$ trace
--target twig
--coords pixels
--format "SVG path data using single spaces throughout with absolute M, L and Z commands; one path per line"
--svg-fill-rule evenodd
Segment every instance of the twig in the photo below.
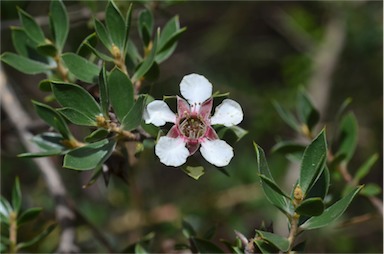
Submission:
M 46 158 L 33 159 L 45 179 L 49 191 L 53 197 L 55 202 L 55 209 L 56 217 L 61 227 L 60 243 L 57 252 L 64 253 L 78 252 L 79 248 L 75 243 L 75 226 L 74 228 L 75 215 L 71 206 L 63 183 L 54 165 L 50 159 Z M 2 108 L 12 123 L 19 137 L 21 142 L 28 152 L 34 153 L 40 151 L 35 144 L 31 142 L 32 135 L 28 130 L 28 126 L 32 121 L 31 117 L 24 111 L 22 107 L 10 85 L 7 84 L 6 78 L 1 66 L 0 64 L 0 96 Z

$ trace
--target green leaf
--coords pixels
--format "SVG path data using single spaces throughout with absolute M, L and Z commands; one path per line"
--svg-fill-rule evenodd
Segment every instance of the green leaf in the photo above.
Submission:
M 62 143 L 63 141 L 63 136 L 60 134 L 52 132 L 46 132 L 37 135 L 32 138 L 32 141 L 36 144 L 43 150 L 47 151 L 52 150 L 65 150 L 65 145 L 64 147 Z
M 37 74 L 46 72 L 51 70 L 53 67 L 38 61 L 32 60 L 26 57 L 9 52 L 6 52 L 1 55 L 1 61 L 2 61 L 7 64 L 21 72 L 28 74 Z
M 92 175 L 90 179 L 87 183 L 82 186 L 83 189 L 85 189 L 89 187 L 94 184 L 103 171 L 103 167 L 101 166 L 98 167 L 94 169 L 96 170 L 94 170 Z
M 96 119 L 97 116 L 101 115 L 101 110 L 99 106 L 93 97 L 83 88 L 78 85 L 74 84 L 61 82 L 56 82 L 51 82 L 52 86 L 52 90 L 54 95 L 56 99 L 60 104 L 62 106 L 66 108 L 70 108 L 79 112 L 91 119 Z
M 35 48 L 37 46 L 36 42 L 35 42 L 30 38 L 28 36 L 22 28 L 18 27 L 11 27 L 12 39 L 13 45 L 17 53 L 20 55 L 28 58 L 29 52 L 30 50 Z
M 374 164 L 375 164 L 379 157 L 378 153 L 374 154 L 358 169 L 354 177 L 353 182 L 357 183 L 367 175 L 371 169 Z
M 282 108 L 278 102 L 277 101 L 273 101 L 273 104 L 276 110 L 280 116 L 283 120 L 285 122 L 293 129 L 299 132 L 301 131 L 300 125 L 297 121 L 295 117 L 289 112 Z
M 260 239 L 257 239 L 253 241 L 255 242 L 255 243 L 261 252 L 262 253 L 278 253 L 279 251 L 276 247 L 270 244 L 270 243 Z
M 47 44 L 41 44 L 36 47 L 37 51 L 43 55 L 47 56 L 54 57 L 56 56 L 58 52 L 56 46 L 50 43 L 45 43 Z
M 128 44 L 129 40 L 130 29 L 131 25 L 132 9 L 132 4 L 130 4 L 130 5 L 127 12 L 126 17 L 125 25 L 126 29 L 125 34 L 124 45 L 123 54 L 126 55 L 127 51 Z
M 329 171 L 327 167 L 325 167 L 322 173 L 318 179 L 316 181 L 310 190 L 308 194 L 307 192 L 306 198 L 315 197 L 319 197 L 323 199 L 324 199 L 328 192 L 328 191 L 330 184 L 330 175 Z
M 302 154 L 304 152 L 305 148 L 305 146 L 301 144 L 299 144 L 293 141 L 281 141 L 274 145 L 271 150 L 272 153 L 293 154 L 300 153 Z
M 114 59 L 111 57 L 102 53 L 99 51 L 94 47 L 90 44 L 89 43 L 85 43 L 84 46 L 86 47 L 94 54 L 99 58 L 107 62 L 114 62 Z
M 299 185 L 302 190 L 304 194 L 308 193 L 315 181 L 321 174 L 324 169 L 326 161 L 327 151 L 327 147 L 325 135 L 325 130 L 322 130 L 320 133 L 305 150 L 304 153 L 301 165 L 300 172 Z
M 46 79 L 43 80 L 42 79 L 38 85 L 40 90 L 46 92 L 51 92 L 51 85 L 50 81 L 52 80 Z
M 187 238 L 189 238 L 193 237 L 197 235 L 192 225 L 188 222 L 184 220 L 182 220 L 182 231 L 183 235 Z
M 382 191 L 381 187 L 378 185 L 374 183 L 369 183 L 364 186 L 365 187 L 361 190 L 360 194 L 366 196 L 370 197 L 371 196 L 375 196 L 381 193 Z
M 355 187 L 350 193 L 326 209 L 324 211 L 320 216 L 310 218 L 302 225 L 300 227 L 305 230 L 309 230 L 323 227 L 328 225 L 333 222 L 341 216 L 350 204 L 357 193 L 361 190 L 363 186 L 358 186 L 360 187 Z
M 225 133 L 228 131 L 232 132 L 236 137 L 236 142 L 237 142 L 245 136 L 248 132 L 248 131 L 238 126 L 232 126 L 228 127 L 225 127 L 221 128 L 218 134 L 219 137 L 224 137 Z
M 16 178 L 12 192 L 12 206 L 13 208 L 17 215 L 19 212 L 21 207 L 22 197 L 20 186 L 19 178 Z
M 282 190 L 280 188 L 274 181 L 262 174 L 259 175 L 259 176 L 262 182 L 267 185 L 276 192 L 283 196 L 287 197 L 286 198 L 290 199 L 290 196 L 288 195 Z
M 56 110 L 49 106 L 42 103 L 40 103 L 36 101 L 32 101 L 33 104 L 37 113 L 40 117 L 42 119 L 51 126 L 57 131 L 65 138 L 63 139 L 71 139 L 72 135 L 64 119 L 63 118 Z
M 213 243 L 207 240 L 198 238 L 196 237 L 191 237 L 190 240 L 191 244 L 195 247 L 199 254 L 200 253 L 226 253 L 216 245 Z
M 298 94 L 297 103 L 297 110 L 300 121 L 308 126 L 309 130 L 313 130 L 312 129 L 318 122 L 320 118 L 319 112 L 315 109 L 312 103 L 306 94 L 304 90 L 300 90 Z
M 140 243 L 136 243 L 138 244 L 135 244 L 135 254 L 145 254 L 149 253 Z
M 2 196 L 0 196 L 0 215 L 1 213 L 4 217 L 9 218 L 10 213 L 14 210 L 13 209 L 9 202 Z
M 109 98 L 115 113 L 120 122 L 122 121 L 134 104 L 134 92 L 133 85 L 127 75 L 123 73 L 120 69 L 114 68 L 111 72 L 108 79 L 108 90 Z
M 91 62 L 79 56 L 74 53 L 64 53 L 66 54 L 62 54 L 62 58 L 66 66 L 73 75 L 78 79 L 85 82 L 90 83 L 96 83 L 99 72 L 100 71 L 98 66 Z
M 286 214 L 290 213 L 289 212 L 289 208 L 284 196 L 283 196 L 268 185 L 262 182 L 262 187 L 268 201 L 275 206 L 281 211 Z M 255 153 L 256 151 L 257 165 L 258 169 L 257 167 L 258 172 L 260 175 L 264 175 L 268 178 L 274 181 L 269 169 L 264 153 L 263 149 L 260 147 L 255 143 L 254 142 Z
M 92 132 L 92 133 L 85 137 L 85 141 L 88 142 L 94 142 L 99 141 L 106 138 L 107 137 L 109 133 L 108 130 L 100 128 Z
M 18 217 L 17 222 L 18 226 L 19 226 L 25 223 L 33 220 L 37 218 L 37 217 L 40 213 L 42 210 L 42 208 L 31 208 L 25 211 Z
M 344 116 L 341 121 L 339 129 L 339 137 L 340 143 L 339 148 L 335 156 L 341 155 L 341 154 L 345 155 L 345 162 L 348 162 L 351 158 L 355 151 L 357 143 L 358 127 L 357 121 L 355 115 L 351 112 Z
M 122 128 L 125 130 L 130 131 L 136 128 L 140 125 L 142 120 L 143 112 L 145 106 L 145 102 L 147 97 L 145 95 L 141 95 L 137 100 L 133 106 L 123 119 L 122 122 Z
M 116 144 L 114 140 L 109 141 L 106 139 L 100 141 L 83 146 L 70 151 L 64 156 L 64 160 L 63 167 L 78 170 L 90 170 L 102 165 L 109 157 L 113 151 Z
M 49 15 L 51 28 L 53 32 L 53 36 L 54 38 L 55 44 L 59 50 L 61 52 L 64 47 L 67 37 L 69 30 L 69 22 L 67 12 L 65 6 L 61 0 L 52 0 L 50 6 L 50 11 Z
M 64 107 L 66 108 L 61 108 L 56 110 L 61 114 L 67 119 L 71 122 L 77 125 L 88 126 L 97 126 L 97 124 L 95 118 L 91 118 L 88 116 L 77 110 L 73 108 L 72 108 Z
M 157 63 L 161 63 L 168 59 L 173 53 L 176 50 L 177 46 L 177 42 L 175 42 L 172 46 L 164 50 L 159 53 L 156 54 L 155 59 L 155 60 Z
M 18 157 L 23 158 L 34 158 L 47 157 L 59 155 L 63 153 L 63 151 L 61 150 L 49 150 L 47 151 L 40 152 L 34 153 L 23 153 L 18 155 Z
M 150 41 L 154 25 L 153 17 L 152 14 L 149 10 L 145 9 L 141 11 L 140 11 L 139 15 L 138 24 L 138 29 L 139 35 L 142 40 L 143 41 L 145 46 L 149 46 L 148 45 Z
M 324 210 L 324 204 L 321 198 L 316 197 L 314 198 L 310 198 L 306 199 L 296 208 L 295 212 L 301 215 L 312 216 L 318 216 L 322 214 Z
M 49 226 L 44 230 L 44 231 L 37 236 L 31 240 L 27 242 L 24 242 L 17 244 L 17 249 L 22 249 L 30 246 L 36 243 L 44 238 L 52 232 L 57 225 L 58 224 L 53 224 Z
M 38 44 L 42 44 L 45 43 L 45 37 L 43 32 L 39 25 L 38 25 L 34 19 L 34 18 L 24 11 L 22 9 L 18 8 L 19 17 L 21 21 L 23 27 L 27 35 Z
M 142 77 L 149 71 L 151 67 L 154 62 L 156 53 L 158 37 L 158 33 L 157 36 L 156 36 L 150 53 L 144 60 L 133 75 L 132 80 L 134 82 L 138 80 Z
M 137 64 L 141 61 L 142 61 L 142 58 L 136 46 L 132 40 L 128 40 L 127 45 L 127 53 L 126 62 L 128 67 L 132 69 L 136 68 Z
M 109 119 L 109 103 L 107 81 L 107 74 L 105 66 L 105 64 L 103 64 L 103 66 L 101 70 L 100 71 L 98 82 L 99 88 L 99 96 L 101 109 L 103 114 L 106 119 Z
M 159 53 L 173 46 L 176 42 L 178 38 L 186 29 L 185 27 L 181 29 L 180 30 L 179 18 L 180 17 L 176 16 L 167 22 L 162 31 L 159 40 L 159 44 L 158 48 L 157 53 Z
M 105 15 L 106 15 L 105 20 L 106 18 L 106 26 L 108 30 L 113 43 L 122 51 L 125 47 L 124 42 L 125 44 L 126 27 L 124 19 L 116 6 L 113 1 L 109 1 L 107 5 Z
M 94 22 L 95 30 L 97 34 L 97 35 L 100 40 L 104 45 L 107 49 L 111 51 L 112 47 L 112 42 L 110 36 L 105 27 L 99 20 L 95 19 Z
M 261 238 L 265 240 L 269 243 L 277 248 L 281 251 L 283 252 L 287 252 L 289 248 L 289 242 L 287 238 L 268 232 L 259 230 L 256 230 L 256 231 Z
M 195 167 L 189 166 L 185 166 L 187 167 L 182 167 L 182 170 L 189 176 L 196 180 L 198 180 L 201 176 L 205 174 L 204 167 L 200 166 Z
M 77 49 L 76 52 L 76 54 L 84 58 L 85 58 L 89 57 L 92 52 L 93 52 L 91 48 L 90 47 L 94 48 L 95 47 L 96 47 L 98 40 L 96 32 L 93 33 L 89 35 L 85 38 Z

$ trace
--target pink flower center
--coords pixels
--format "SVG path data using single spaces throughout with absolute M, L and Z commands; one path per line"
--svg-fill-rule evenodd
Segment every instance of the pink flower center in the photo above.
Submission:
M 204 136 L 206 132 L 206 128 L 207 129 L 205 124 L 200 118 L 196 117 L 188 117 L 180 120 L 179 129 L 180 131 L 186 138 L 191 139 L 198 139 Z

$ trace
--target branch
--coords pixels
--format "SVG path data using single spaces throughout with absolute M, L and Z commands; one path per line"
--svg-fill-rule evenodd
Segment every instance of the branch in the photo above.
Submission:
M 75 228 L 74 224 L 75 218 L 75 214 L 67 196 L 66 190 L 58 172 L 52 162 L 49 158 L 35 158 L 33 160 L 44 177 L 47 184 L 47 187 L 55 202 L 55 211 L 56 217 L 61 227 L 60 243 L 57 252 L 64 253 L 78 252 L 79 248 L 75 243 Z M 14 92 L 9 84 L 7 84 L 6 78 L 1 65 L 0 66 L 0 92 L 1 106 L 15 128 L 21 142 L 28 152 L 35 153 L 39 151 L 38 147 L 33 143 L 31 141 L 32 135 L 28 130 L 28 126 L 32 121 L 31 117 L 24 111 Z

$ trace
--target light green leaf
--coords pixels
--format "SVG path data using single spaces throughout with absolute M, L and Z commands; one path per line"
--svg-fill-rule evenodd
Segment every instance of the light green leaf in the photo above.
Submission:
M 134 82 L 138 80 L 142 77 L 149 71 L 151 67 L 154 62 L 157 48 L 158 34 L 157 35 L 153 43 L 152 50 L 151 48 L 151 53 L 147 56 L 138 68 L 132 78 L 133 83 Z
M 134 92 L 133 85 L 127 75 L 123 73 L 120 69 L 114 68 L 111 72 L 108 79 L 108 90 L 109 98 L 115 113 L 120 122 L 122 122 L 124 118 L 128 113 L 134 104 Z
M 95 30 L 97 34 L 97 35 L 100 40 L 104 45 L 107 49 L 111 51 L 112 47 L 112 44 L 110 36 L 105 27 L 99 20 L 95 19 L 94 22 Z
M 61 82 L 56 82 L 51 82 L 52 86 L 52 90 L 54 95 L 56 99 L 60 104 L 62 106 L 66 108 L 70 108 L 80 112 L 89 118 L 95 120 L 97 116 L 101 115 L 101 110 L 99 106 L 93 97 L 83 88 L 78 85 L 74 84 Z
M 353 182 L 357 183 L 367 175 L 371 169 L 374 164 L 375 164 L 379 157 L 378 153 L 374 154 L 358 169 L 354 177 L 354 178 Z
M 116 144 L 115 140 L 109 140 L 105 139 L 100 141 L 83 146 L 70 151 L 64 156 L 64 160 L 63 167 L 78 170 L 90 170 L 102 165 L 109 157 L 113 151 Z
M 189 166 L 185 166 L 187 167 L 182 167 L 182 170 L 189 176 L 196 180 L 198 180 L 201 176 L 205 174 L 204 167 L 200 166 L 195 167 Z
M 300 125 L 297 121 L 295 117 L 289 112 L 284 109 L 277 101 L 273 101 L 273 104 L 276 110 L 282 119 L 293 129 L 299 132 L 301 131 Z
M 65 138 L 63 139 L 71 139 L 72 135 L 65 121 L 62 117 L 56 110 L 49 106 L 42 103 L 40 103 L 36 101 L 32 101 L 33 104 L 37 113 L 40 117 L 42 119 L 51 126 L 57 131 Z
M 213 243 L 207 240 L 198 238 L 196 237 L 191 237 L 190 239 L 191 245 L 192 243 L 198 252 L 199 253 L 226 253 L 216 245 Z
M 333 222 L 341 216 L 350 204 L 357 193 L 361 190 L 363 186 L 358 186 L 360 187 L 357 187 L 353 190 L 347 195 L 326 209 L 324 211 L 320 216 L 310 218 L 303 224 L 299 227 L 305 230 L 309 230 L 323 227 L 328 225 Z
M 378 185 L 374 183 L 369 183 L 364 186 L 365 187 L 361 190 L 360 194 L 366 196 L 370 197 L 371 196 L 375 196 L 381 193 L 382 191 L 381 187 Z
M 61 0 L 52 0 L 50 6 L 50 11 L 49 15 L 51 28 L 53 32 L 53 36 L 54 38 L 55 44 L 59 50 L 61 52 L 64 47 L 65 41 L 66 41 L 69 30 L 69 22 L 67 12 L 65 6 Z
M 355 115 L 351 112 L 344 116 L 341 121 L 339 129 L 339 137 L 340 143 L 339 148 L 335 155 L 335 156 L 344 155 L 345 155 L 345 157 L 344 161 L 347 162 L 350 160 L 355 151 L 357 143 L 358 127 L 357 121 Z
M 126 116 L 123 118 L 122 123 L 122 128 L 125 130 L 130 131 L 138 127 L 140 124 L 142 120 L 143 112 L 145 104 L 146 98 L 148 98 L 144 95 L 141 95 L 137 100 Z
M 290 213 L 289 212 L 289 208 L 284 196 L 283 196 L 268 185 L 262 182 L 262 187 L 268 201 L 275 206 L 281 211 L 286 214 Z M 254 142 L 255 153 L 256 151 L 257 165 L 257 169 L 259 174 L 264 175 L 273 181 L 274 181 L 268 166 L 264 153 L 263 149 L 260 147 L 255 143 Z
M 9 52 L 6 52 L 1 55 L 1 61 L 2 61 L 7 64 L 21 72 L 28 74 L 37 74 L 47 72 L 54 68 L 52 67 L 39 61 L 32 60 L 26 57 Z
M 44 231 L 37 236 L 31 240 L 27 242 L 24 242 L 17 244 L 17 249 L 22 249 L 30 246 L 36 243 L 44 238 L 52 232 L 57 225 L 58 224 L 53 224 L 49 226 Z
M 267 185 L 271 188 L 276 192 L 283 196 L 284 196 L 289 199 L 290 199 L 290 196 L 288 195 L 282 190 L 280 188 L 274 181 L 262 174 L 259 175 L 259 176 L 262 182 Z
M 34 19 L 34 18 L 24 11 L 22 9 L 18 8 L 19 17 L 23 26 L 24 30 L 29 37 L 37 43 L 40 44 L 44 44 L 45 42 L 45 36 L 42 30 L 39 25 L 38 25 Z
M 20 186 L 19 178 L 16 178 L 12 192 L 12 206 L 14 210 L 18 215 L 19 212 L 21 207 L 22 197 Z
M 268 232 L 259 230 L 256 230 L 256 231 L 261 238 L 265 240 L 269 243 L 277 248 L 281 251 L 283 252 L 287 252 L 289 248 L 289 242 L 287 238 Z
M 18 226 L 19 226 L 25 223 L 33 220 L 37 218 L 37 217 L 40 213 L 42 210 L 42 208 L 31 208 L 25 211 L 18 217 L 17 222 Z
M 67 119 L 71 122 L 77 125 L 88 126 L 97 126 L 96 119 L 95 121 L 96 117 L 92 118 L 73 108 L 72 108 L 64 107 L 66 108 L 61 108 L 56 110 L 61 114 Z
M 124 47 L 126 31 L 126 27 L 124 19 L 120 12 L 116 6 L 113 1 L 109 1 L 107 5 L 105 14 L 106 24 L 107 30 L 108 30 L 113 43 L 122 51 L 123 51 Z
M 135 244 L 135 254 L 148 254 L 149 252 L 148 253 L 146 249 L 145 251 L 145 249 L 140 243 L 136 243 L 138 244 Z
M 320 117 L 319 113 L 314 107 L 312 103 L 303 89 L 301 89 L 298 94 L 297 103 L 297 110 L 300 121 L 308 126 L 309 130 L 313 130 L 312 129 L 318 122 Z
M 312 216 L 318 216 L 322 214 L 324 210 L 324 204 L 321 198 L 316 197 L 314 198 L 310 198 L 306 199 L 296 208 L 295 212 L 301 215 Z
M 66 53 L 61 56 L 64 62 L 64 63 L 71 73 L 78 79 L 85 82 L 90 83 L 96 83 L 99 72 L 100 71 L 98 66 L 82 57 L 81 57 L 74 53 Z
M 28 58 L 29 52 L 30 49 L 34 49 L 37 45 L 37 43 L 35 42 L 30 38 L 28 36 L 22 28 L 18 27 L 11 27 L 12 39 L 13 45 L 17 53 L 20 55 Z
M 302 190 L 304 194 L 307 194 L 314 183 L 315 180 L 317 179 L 324 169 L 326 160 L 327 152 L 327 147 L 325 135 L 325 130 L 322 130 L 320 133 L 305 150 L 304 153 L 301 165 L 300 172 L 299 185 Z

